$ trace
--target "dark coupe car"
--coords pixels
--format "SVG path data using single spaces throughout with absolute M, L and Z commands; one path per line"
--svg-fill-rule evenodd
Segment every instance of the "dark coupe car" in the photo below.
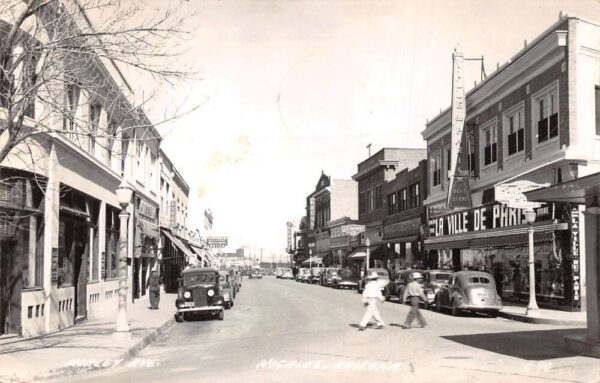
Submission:
M 497 294 L 495 281 L 491 274 L 479 271 L 460 271 L 453 274 L 450 279 L 448 284 L 443 286 L 438 292 L 435 297 L 436 310 L 440 311 L 444 308 L 450 309 L 453 315 L 459 315 L 462 310 L 487 313 L 492 316 L 496 316 L 503 307 L 500 297 Z
M 176 307 L 175 317 L 177 322 L 181 322 L 185 319 L 187 320 L 191 315 L 199 313 L 206 313 L 221 320 L 224 320 L 224 300 L 222 294 L 222 289 L 219 282 L 219 271 L 211 268 L 187 268 L 182 271 L 178 292 L 178 296 L 175 301 Z
M 353 270 L 349 268 L 345 268 L 340 270 L 339 270 L 337 274 L 337 278 L 332 279 L 332 286 L 337 289 L 342 288 L 349 288 L 353 289 L 358 287 L 358 278 Z

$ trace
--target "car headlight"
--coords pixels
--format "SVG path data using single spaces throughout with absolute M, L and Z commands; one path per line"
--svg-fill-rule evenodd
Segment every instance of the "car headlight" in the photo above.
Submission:
M 215 296 L 213 295 L 215 294 L 214 290 L 210 289 L 207 293 L 209 297 Z
M 188 299 L 191 298 L 191 293 L 189 291 L 185 291 L 183 295 L 184 297 L 184 298 Z

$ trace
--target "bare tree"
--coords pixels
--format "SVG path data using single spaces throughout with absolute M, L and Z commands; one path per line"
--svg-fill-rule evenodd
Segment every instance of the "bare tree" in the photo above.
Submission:
M 152 95 L 140 98 L 127 81 L 122 71 L 142 72 L 158 81 L 172 82 L 193 77 L 192 72 L 174 69 L 173 60 L 180 54 L 178 50 L 188 34 L 183 27 L 184 19 L 176 16 L 176 8 L 167 9 L 158 17 L 145 17 L 141 4 L 133 0 L 2 0 L 0 7 L 0 162 L 4 161 L 9 154 L 27 145 L 40 134 L 64 133 L 83 148 L 92 151 L 99 147 L 112 153 L 116 140 L 134 137 L 132 131 L 144 130 L 144 138 L 155 138 L 157 134 L 153 126 L 166 121 L 156 121 L 152 125 L 141 109 Z M 165 120 L 176 118 L 176 113 Z

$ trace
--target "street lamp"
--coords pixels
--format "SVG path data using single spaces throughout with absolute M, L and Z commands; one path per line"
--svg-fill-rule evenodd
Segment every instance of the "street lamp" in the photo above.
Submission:
M 534 249 L 534 229 L 533 224 L 536 218 L 536 213 L 533 209 L 529 209 L 524 212 L 525 218 L 529 226 L 528 228 L 529 264 L 529 302 L 527 307 L 526 316 L 534 316 L 539 313 L 539 309 L 536 301 L 535 284 L 535 272 Z
M 365 242 L 366 246 L 366 264 L 365 273 L 366 273 L 369 267 L 370 255 L 370 239 L 367 237 Z
M 128 242 L 127 238 L 128 230 L 128 220 L 129 214 L 127 210 L 133 194 L 133 190 L 123 178 L 121 183 L 116 191 L 118 201 L 121 206 L 121 211 L 119 215 L 120 221 L 119 254 L 119 279 L 118 312 L 116 327 L 116 334 L 126 337 L 130 337 L 129 326 L 127 318 L 127 292 L 128 288 L 127 284 L 127 262 Z

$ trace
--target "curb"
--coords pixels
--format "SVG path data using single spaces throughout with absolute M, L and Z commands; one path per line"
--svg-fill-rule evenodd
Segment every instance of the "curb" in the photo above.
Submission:
M 105 366 L 96 364 L 87 366 L 71 366 L 61 367 L 57 369 L 41 372 L 30 378 L 25 379 L 14 376 L 0 376 L 0 379 L 7 379 L 6 382 L 15 383 L 32 382 L 53 379 L 85 373 L 92 371 L 98 371 L 115 367 L 111 365 Z M 139 340 L 129 347 L 127 351 L 120 353 L 110 360 L 121 360 L 124 362 L 133 359 L 139 352 L 150 344 L 169 329 L 175 322 L 174 317 L 171 317 L 161 325 Z
M 500 311 L 497 316 L 512 320 L 517 321 L 534 324 L 560 325 L 579 326 L 585 326 L 587 322 L 582 321 L 563 319 L 537 318 L 532 317 L 528 317 L 522 314 L 518 314 Z

